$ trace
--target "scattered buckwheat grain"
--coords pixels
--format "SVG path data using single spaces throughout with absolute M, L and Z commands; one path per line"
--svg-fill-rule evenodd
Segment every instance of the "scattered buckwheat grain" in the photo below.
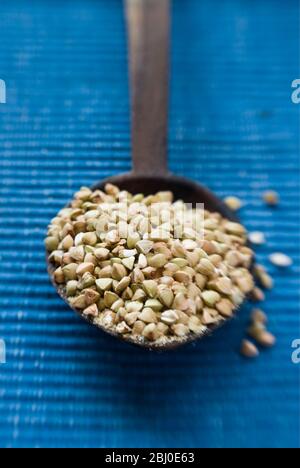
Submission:
M 263 199 L 267 205 L 274 206 L 278 205 L 279 201 L 279 197 L 278 193 L 272 190 L 268 190 L 263 193 Z
M 287 267 L 291 266 L 293 262 L 291 258 L 288 256 L 282 253 L 274 253 L 269 256 L 269 261 L 270 259 L 271 263 L 278 267 L 286 268 Z

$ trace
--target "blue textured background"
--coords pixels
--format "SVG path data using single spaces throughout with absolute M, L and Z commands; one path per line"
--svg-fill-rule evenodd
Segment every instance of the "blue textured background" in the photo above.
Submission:
M 121 2 L 117 0 L 23 0 L 0 0 L 0 77 L 7 82 L 8 102 L 0 108 L 0 336 L 7 343 L 7 364 L 0 367 L 0 445 L 6 447 L 39 446 L 166 447 L 224 447 L 299 446 L 299 366 L 291 364 L 291 341 L 299 336 L 299 107 L 291 103 L 291 82 L 299 73 L 298 48 L 299 32 L 297 0 L 174 0 L 170 140 L 170 158 L 173 171 L 203 182 L 221 196 L 236 194 L 247 202 L 241 214 L 248 228 L 264 230 L 269 243 L 258 251 L 259 258 L 267 263 L 268 253 L 280 249 L 293 257 L 295 266 L 282 273 L 271 267 L 277 286 L 268 296 L 264 306 L 270 317 L 270 328 L 278 336 L 278 345 L 255 361 L 243 361 L 236 352 L 246 324 L 248 307 L 244 308 L 236 320 L 202 343 L 162 355 L 150 354 L 112 340 L 80 321 L 60 300 L 50 285 L 45 271 L 43 237 L 48 221 L 82 183 L 89 185 L 101 178 L 130 169 L 130 155 L 125 28 Z M 282 201 L 278 210 L 267 209 L 261 201 L 261 191 L 275 187 L 280 193 Z

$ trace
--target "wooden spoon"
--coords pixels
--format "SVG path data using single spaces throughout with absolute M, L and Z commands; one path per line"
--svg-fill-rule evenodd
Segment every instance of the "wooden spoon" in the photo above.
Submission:
M 125 0 L 125 7 L 128 27 L 129 49 L 129 63 L 131 99 L 132 160 L 134 165 L 131 173 L 119 175 L 99 182 L 91 189 L 103 189 L 107 183 L 115 184 L 122 190 L 126 190 L 134 194 L 138 193 L 153 194 L 159 191 L 170 191 L 174 193 L 175 199 L 181 199 L 188 203 L 203 203 L 207 210 L 220 213 L 226 218 L 233 221 L 238 221 L 235 215 L 224 203 L 205 187 L 193 181 L 174 175 L 168 171 L 167 154 L 168 108 L 169 70 L 170 5 L 170 0 Z M 165 345 L 148 342 L 139 342 L 130 337 L 125 338 L 113 331 L 97 325 L 102 330 L 120 339 L 151 349 L 169 349 L 198 339 L 205 335 L 189 334 L 181 339 L 176 336 L 176 340 Z M 54 267 L 48 262 L 48 269 L 53 283 L 61 297 L 67 301 L 64 289 L 53 282 Z M 90 322 L 89 318 L 80 315 Z M 216 324 L 215 328 L 225 321 Z

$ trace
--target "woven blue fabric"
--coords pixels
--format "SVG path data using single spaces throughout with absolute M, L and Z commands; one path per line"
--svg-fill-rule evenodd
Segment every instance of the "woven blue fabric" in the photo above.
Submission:
M 291 83 L 298 73 L 298 0 L 173 0 L 171 109 L 170 122 L 170 164 L 173 171 L 206 184 L 220 196 L 234 194 L 246 201 L 240 215 L 250 230 L 264 230 L 268 244 L 258 249 L 258 258 L 269 266 L 277 287 L 268 294 L 264 307 L 270 317 L 270 329 L 278 336 L 277 346 L 254 361 L 244 361 L 237 352 L 248 318 L 249 306 L 243 307 L 237 319 L 203 342 L 164 354 L 152 354 L 118 342 L 98 332 L 75 316 L 58 297 L 49 282 L 45 268 L 43 238 L 48 222 L 82 184 L 89 185 L 102 178 L 130 169 L 129 103 L 128 96 L 125 29 L 121 0 L 105 0 L 0 0 L 0 76 L 7 84 L 7 104 L 0 105 L 0 338 L 6 341 L 7 363 L 0 366 L 0 447 L 299 447 L 299 367 L 291 362 L 291 341 L 300 337 L 299 322 L 299 154 L 298 127 L 299 107 L 291 102 Z M 294 259 L 293 267 L 282 272 L 268 264 L 268 254 L 279 249 Z M 279 191 L 282 203 L 276 210 L 265 207 L 261 199 L 261 192 L 271 187 Z

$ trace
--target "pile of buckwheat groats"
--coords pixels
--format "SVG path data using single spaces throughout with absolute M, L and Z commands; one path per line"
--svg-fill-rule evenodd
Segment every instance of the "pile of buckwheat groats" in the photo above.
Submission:
M 247 246 L 247 232 L 242 225 L 227 220 L 217 213 L 211 213 L 201 208 L 191 208 L 181 201 L 174 201 L 171 192 L 161 192 L 151 196 L 133 195 L 108 183 L 104 191 L 83 188 L 76 194 L 69 207 L 62 209 L 51 222 L 45 242 L 51 267 L 50 271 L 56 284 L 71 306 L 95 324 L 130 341 L 163 346 L 168 343 L 183 342 L 196 335 L 202 335 L 225 320 L 231 317 L 248 294 L 260 294 L 249 270 L 253 261 L 253 251 Z
M 253 358 L 259 355 L 258 345 L 263 348 L 267 348 L 271 347 L 275 344 L 276 340 L 275 336 L 267 330 L 268 317 L 262 309 L 254 308 L 251 313 L 249 327 L 247 330 L 247 336 L 253 340 L 243 339 L 240 350 L 243 357 Z M 264 266 L 256 263 L 253 267 L 253 272 L 256 282 L 264 289 L 272 289 L 273 285 L 273 281 L 271 277 L 267 272 Z M 292 263 L 292 259 L 281 252 L 270 254 L 269 259 L 272 264 L 280 268 L 284 268 L 289 267 Z M 273 207 L 277 206 L 280 198 L 277 192 L 271 190 L 264 192 L 262 198 L 267 205 Z M 256 231 L 248 233 L 248 239 L 252 244 L 257 246 L 265 244 L 266 238 L 262 232 Z M 228 207 L 234 211 L 238 211 L 243 205 L 242 201 L 238 197 L 231 196 L 224 200 Z M 259 302 L 265 300 L 265 295 L 261 287 L 255 286 L 251 293 L 251 297 L 254 301 Z

